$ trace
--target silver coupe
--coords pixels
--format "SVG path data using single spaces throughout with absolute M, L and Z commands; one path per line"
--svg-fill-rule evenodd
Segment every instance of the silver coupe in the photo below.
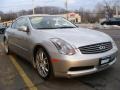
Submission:
M 6 31 L 4 39 L 4 42 L 5 50 L 7 54 L 11 52 L 11 51 L 21 56 L 30 62 L 31 62 L 38 72 L 40 76 L 44 79 L 48 79 L 52 76 L 63 77 L 73 77 L 90 74 L 93 73 L 106 69 L 110 66 L 115 63 L 118 49 L 115 43 L 112 38 L 104 33 L 97 31 L 83 28 L 79 27 L 76 26 L 69 21 L 64 18 L 59 16 L 49 15 L 25 15 L 27 16 L 22 16 L 16 19 L 12 24 Z

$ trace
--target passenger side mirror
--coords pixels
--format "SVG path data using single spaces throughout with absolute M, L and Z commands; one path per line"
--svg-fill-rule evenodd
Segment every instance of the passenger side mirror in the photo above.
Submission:
M 22 26 L 18 28 L 19 31 L 28 32 L 29 31 L 27 26 Z

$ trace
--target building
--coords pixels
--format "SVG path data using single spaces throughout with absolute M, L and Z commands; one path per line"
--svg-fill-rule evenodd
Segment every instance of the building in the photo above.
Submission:
M 81 16 L 79 14 L 75 13 L 71 12 L 73 13 L 62 14 L 58 15 L 61 16 L 67 19 L 73 23 L 81 23 Z
M 12 23 L 14 21 L 6 21 L 2 23 L 4 24 L 3 25 L 7 27 L 9 27 Z

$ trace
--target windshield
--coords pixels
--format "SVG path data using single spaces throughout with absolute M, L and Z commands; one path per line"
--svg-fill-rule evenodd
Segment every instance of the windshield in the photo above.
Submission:
M 52 29 L 65 28 L 76 28 L 76 26 L 69 21 L 62 17 L 55 16 L 57 17 L 53 16 L 32 16 L 34 17 L 30 17 L 31 25 L 32 23 L 33 28 L 38 29 Z

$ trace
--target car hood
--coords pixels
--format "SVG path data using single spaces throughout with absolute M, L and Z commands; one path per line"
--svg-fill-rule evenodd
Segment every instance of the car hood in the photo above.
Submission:
M 62 29 L 48 30 L 44 31 L 44 32 L 49 34 L 49 38 L 58 38 L 62 39 L 70 44 L 76 46 L 74 47 L 78 47 L 92 44 L 98 43 L 111 41 L 111 38 L 107 35 L 104 33 L 98 31 L 82 28 L 71 28 L 69 29 Z

